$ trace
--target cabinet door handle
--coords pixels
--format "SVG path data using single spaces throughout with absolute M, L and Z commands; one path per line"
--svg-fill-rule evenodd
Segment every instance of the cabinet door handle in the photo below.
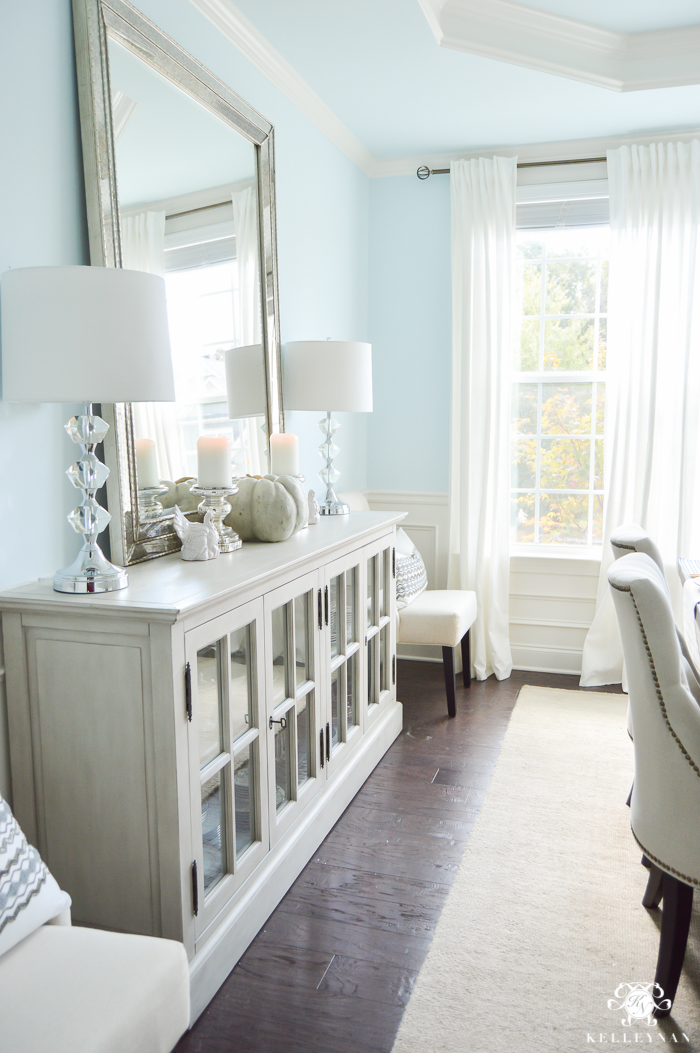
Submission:
M 326 725 L 326 759 L 329 763 L 331 755 L 331 746 L 330 725 L 328 722 Z
M 325 764 L 324 751 L 324 733 L 322 728 L 320 734 L 320 764 L 322 770 Z
M 396 552 L 395 548 L 392 548 L 392 576 L 395 580 L 396 576 Z
M 329 622 L 329 588 L 326 584 L 324 594 L 325 618 L 325 625 L 328 626 Z
M 323 627 L 323 616 L 322 595 L 321 588 L 318 591 L 318 625 L 320 631 Z
M 396 683 L 396 653 L 392 657 L 392 684 L 395 685 Z
M 287 720 L 284 716 L 280 719 L 276 720 L 270 715 L 269 722 L 269 727 L 271 730 L 274 724 L 279 724 L 282 730 L 285 730 L 287 726 Z
M 192 706 L 192 695 L 191 672 L 191 667 L 188 661 L 185 668 L 185 691 L 186 713 L 188 721 L 191 722 L 193 713 Z
M 198 889 L 198 873 L 197 862 L 195 858 L 191 865 L 192 897 L 193 915 L 198 916 L 198 900 L 199 896 Z

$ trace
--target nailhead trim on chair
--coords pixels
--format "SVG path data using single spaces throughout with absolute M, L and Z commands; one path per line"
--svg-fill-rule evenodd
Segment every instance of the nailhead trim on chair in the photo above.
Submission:
M 677 743 L 682 753 L 693 770 L 700 778 L 700 768 L 694 761 L 686 749 L 670 723 L 653 661 L 653 659 L 640 614 L 630 587 L 623 587 L 609 583 L 618 591 L 629 593 L 638 619 L 643 640 L 656 690 L 657 695 L 665 722 L 672 736 Z
M 680 880 L 689 885 L 700 888 L 700 881 L 688 875 L 683 874 L 674 868 L 663 862 L 651 853 L 642 843 L 637 836 L 633 828 L 630 829 L 639 847 L 641 848 L 644 855 L 661 869 L 671 874 Z

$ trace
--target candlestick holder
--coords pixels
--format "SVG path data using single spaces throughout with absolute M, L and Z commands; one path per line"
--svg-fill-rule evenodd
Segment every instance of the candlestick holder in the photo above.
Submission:
M 163 507 L 158 498 L 168 492 L 168 487 L 161 484 L 156 487 L 147 487 L 138 489 L 138 498 L 139 518 L 140 522 L 147 523 L 153 522 L 159 520 L 162 516 L 164 511 Z
M 204 516 L 210 510 L 213 516 L 213 523 L 219 536 L 219 553 L 226 553 L 241 549 L 242 541 L 236 532 L 230 527 L 224 525 L 223 520 L 231 511 L 231 505 L 225 498 L 238 492 L 238 487 L 234 485 L 226 487 L 207 488 L 195 485 L 190 488 L 192 494 L 203 498 L 198 507 L 198 511 Z

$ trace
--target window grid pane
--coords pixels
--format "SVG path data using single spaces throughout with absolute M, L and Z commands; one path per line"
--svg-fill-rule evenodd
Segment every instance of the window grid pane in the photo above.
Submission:
M 606 333 L 608 227 L 518 234 L 519 288 L 521 299 L 521 340 L 515 354 L 512 401 L 511 538 L 518 543 L 590 546 L 600 544 L 603 497 L 603 437 Z

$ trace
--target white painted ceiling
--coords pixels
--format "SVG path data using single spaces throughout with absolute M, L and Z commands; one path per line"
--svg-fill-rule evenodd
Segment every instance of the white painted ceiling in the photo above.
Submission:
M 622 93 L 497 60 L 440 47 L 417 0 L 253 0 L 236 0 L 236 7 L 299 74 L 335 114 L 376 157 L 385 159 L 495 147 L 700 128 L 700 85 L 660 88 Z M 700 23 L 700 0 L 545 0 L 527 0 L 528 6 L 624 32 L 638 32 Z

